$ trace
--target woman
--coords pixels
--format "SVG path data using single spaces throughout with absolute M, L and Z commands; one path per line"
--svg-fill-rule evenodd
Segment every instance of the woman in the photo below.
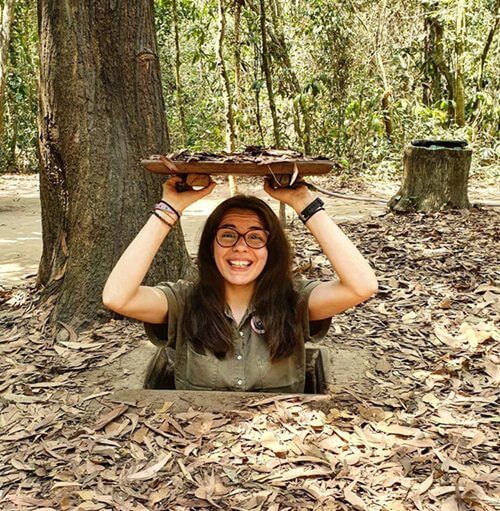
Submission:
M 125 316 L 144 321 L 148 335 L 156 345 L 175 349 L 175 389 L 292 392 L 303 392 L 305 375 L 305 341 L 325 336 L 332 316 L 366 300 L 377 292 L 377 280 L 368 262 L 325 212 L 322 201 L 314 198 L 306 186 L 274 190 L 266 179 L 263 189 L 272 197 L 283 202 L 294 209 L 321 246 L 340 280 L 330 282 L 308 281 L 292 281 L 290 249 L 283 230 L 276 216 L 264 202 L 254 197 L 236 196 L 220 204 L 208 218 L 202 233 L 198 256 L 199 279 L 195 284 L 184 281 L 160 284 L 156 287 L 140 286 L 159 247 L 186 207 L 212 192 L 215 182 L 200 190 L 176 191 L 180 178 L 172 177 L 163 184 L 163 197 L 146 224 L 121 257 L 109 277 L 103 292 L 103 302 L 109 308 Z

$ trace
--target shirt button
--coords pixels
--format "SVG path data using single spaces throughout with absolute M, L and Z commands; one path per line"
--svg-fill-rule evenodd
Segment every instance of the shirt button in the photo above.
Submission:
M 241 386 L 243 382 L 240 378 L 238 381 L 237 379 L 237 384 Z
M 237 355 L 237 359 L 240 360 L 242 359 L 242 355 Z
M 244 334 L 241 330 L 239 333 L 240 337 L 243 337 L 244 335 Z

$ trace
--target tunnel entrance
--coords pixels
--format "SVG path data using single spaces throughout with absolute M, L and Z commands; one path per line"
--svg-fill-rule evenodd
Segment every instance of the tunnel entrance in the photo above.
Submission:
M 145 375 L 144 386 L 145 389 L 167 390 L 175 390 L 174 367 L 173 363 L 175 352 L 170 348 L 158 350 L 150 363 Z M 306 347 L 306 357 L 305 394 L 323 394 L 326 392 L 325 363 L 325 358 L 322 353 L 323 348 L 311 347 Z

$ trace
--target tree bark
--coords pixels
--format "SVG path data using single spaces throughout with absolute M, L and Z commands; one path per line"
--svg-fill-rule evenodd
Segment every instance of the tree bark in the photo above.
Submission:
M 274 147 L 281 147 L 281 136 L 275 100 L 272 80 L 269 59 L 267 40 L 266 21 L 266 9 L 265 0 L 260 0 L 260 22 L 262 45 L 262 62 L 268 96 L 269 106 L 271 113 L 273 128 Z M 279 202 L 279 216 L 280 222 L 284 227 L 286 224 L 286 207 L 283 202 Z
M 422 4 L 424 15 L 424 29 L 425 33 L 424 48 L 424 67 L 423 71 L 424 77 L 423 84 L 423 103 L 429 107 L 440 100 L 441 96 L 441 84 L 440 75 L 434 61 L 435 43 L 434 17 L 433 12 L 436 7 L 435 4 Z
M 101 297 L 103 285 L 116 261 L 147 219 L 148 212 L 161 195 L 161 177 L 144 171 L 139 164 L 139 158 L 166 151 L 165 119 L 153 18 L 153 1 L 139 2 L 132 0 L 109 2 L 102 0 L 86 3 L 69 0 L 65 2 L 39 0 L 38 8 L 40 41 L 40 95 L 39 136 L 43 251 L 38 273 L 38 282 L 45 298 L 55 294 L 57 302 L 52 318 L 80 327 L 111 316 L 102 306 Z M 177 227 L 169 236 L 153 263 L 145 283 L 152 284 L 160 280 L 174 280 L 190 274 L 192 266 L 184 244 L 181 228 Z
M 253 87 L 255 98 L 255 108 L 256 122 L 258 129 L 260 137 L 261 145 L 265 146 L 265 139 L 261 119 L 260 96 L 261 71 L 260 60 L 260 53 L 259 48 L 257 42 L 254 45 L 254 82 Z
M 234 56 L 235 78 L 235 102 L 237 111 L 241 115 L 242 111 L 241 98 L 242 83 L 241 76 L 241 18 L 242 0 L 236 0 L 234 8 Z
M 404 165 L 402 183 L 398 192 L 389 202 L 389 208 L 399 212 L 419 211 L 426 212 L 438 211 L 444 209 L 465 209 L 470 208 L 467 192 L 467 187 L 472 151 L 463 149 L 448 149 L 444 148 L 434 149 L 409 145 L 405 149 L 403 165 Z
M 465 6 L 463 0 L 459 0 L 457 10 L 457 28 L 456 33 L 455 56 L 456 65 L 455 66 L 455 100 L 456 104 L 455 111 L 455 121 L 459 127 L 463 127 L 465 124 L 465 81 L 463 67 L 463 57 L 466 31 Z
M 181 64 L 180 43 L 178 21 L 178 17 L 177 0 L 172 0 L 172 8 L 174 28 L 175 52 L 175 76 L 176 98 L 177 107 L 181 128 L 182 138 L 181 142 L 184 147 L 187 139 L 187 131 L 185 118 L 183 94 L 181 82 L 181 76 L 180 72 Z
M 5 103 L 5 95 L 6 83 L 7 67 L 12 27 L 14 20 L 14 12 L 16 0 L 5 0 L 2 10 L 1 16 L 0 35 L 0 140 L 2 140 L 5 127 L 4 119 Z
M 260 22 L 262 45 L 262 64 L 265 78 L 269 104 L 272 119 L 273 129 L 273 136 L 276 147 L 281 147 L 281 139 L 276 107 L 269 60 L 266 26 L 266 9 L 264 0 L 260 0 Z
M 226 127 L 226 150 L 230 153 L 235 152 L 236 140 L 236 133 L 234 116 L 233 101 L 228 73 L 227 72 L 224 56 L 224 45 L 226 26 L 226 20 L 224 0 L 218 0 L 219 14 L 219 29 L 217 43 L 217 49 L 218 63 L 220 74 L 225 111 Z M 228 180 L 230 191 L 230 195 L 233 196 L 238 193 L 237 186 L 237 181 L 235 176 L 228 176 Z
M 444 54 L 444 45 L 443 41 L 444 33 L 444 29 L 442 25 L 435 16 L 433 19 L 434 47 L 434 51 L 433 60 L 435 65 L 445 78 L 448 92 L 448 121 L 451 121 L 455 119 L 455 109 L 454 105 L 455 99 L 455 81 L 452 72 L 446 62 Z
M 497 29 L 499 25 L 500 21 L 499 8 L 500 10 L 500 0 L 496 0 L 493 12 L 493 24 L 488 33 L 484 47 L 482 53 L 481 53 L 479 70 L 477 80 L 477 90 L 482 90 L 484 87 L 483 79 L 484 75 L 484 69 L 487 57 L 492 43 Z
M 381 100 L 386 137 L 390 143 L 393 137 L 393 125 L 391 111 L 391 97 L 393 93 L 392 89 L 388 83 L 387 76 L 381 53 L 381 42 L 386 21 L 386 17 L 385 12 L 386 12 L 387 0 L 383 0 L 380 13 L 379 22 L 377 29 L 376 48 L 376 61 L 379 68 L 381 78 L 384 91 Z

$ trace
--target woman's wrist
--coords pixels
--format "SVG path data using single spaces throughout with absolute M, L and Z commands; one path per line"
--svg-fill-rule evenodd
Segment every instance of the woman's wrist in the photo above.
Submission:
M 291 205 L 297 214 L 298 215 L 300 215 L 303 210 L 310 204 L 315 200 L 315 198 L 313 194 L 308 190 L 308 193 L 301 197 L 296 199 L 292 205 Z
M 157 209 L 155 209 L 151 211 L 151 215 L 155 217 L 171 229 L 173 229 L 178 218 L 174 218 L 170 215 L 164 211 Z
M 182 208 L 181 208 L 177 205 L 172 203 L 171 201 L 167 201 L 167 200 L 163 198 L 155 205 L 155 209 L 158 210 L 164 211 L 167 213 L 176 217 L 176 221 L 178 218 L 179 220 L 182 213 Z

